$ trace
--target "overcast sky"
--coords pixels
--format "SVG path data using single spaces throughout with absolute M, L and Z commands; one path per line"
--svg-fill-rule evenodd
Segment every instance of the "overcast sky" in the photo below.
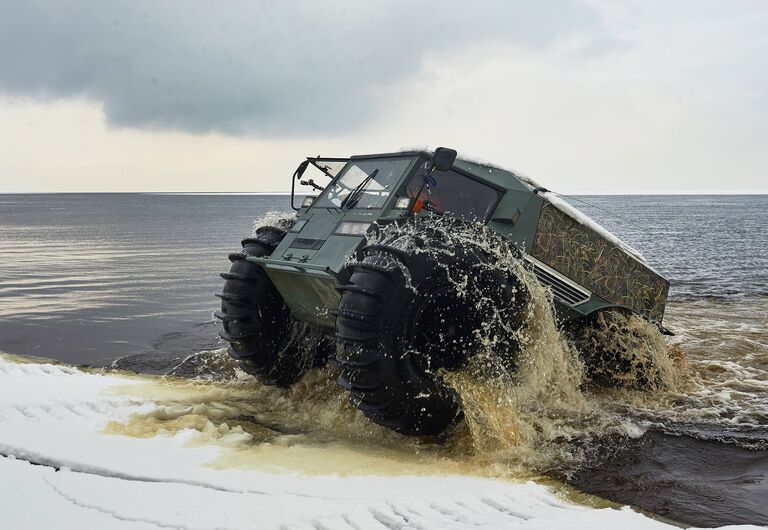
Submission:
M 334 156 L 446 145 L 463 155 L 486 160 L 530 175 L 557 192 L 615 192 L 768 191 L 768 1 L 605 1 L 549 0 L 545 2 L 500 0 L 395 2 L 387 1 L 209 1 L 176 0 L 0 1 L 0 191 L 278 191 L 290 189 L 290 174 L 305 155 Z

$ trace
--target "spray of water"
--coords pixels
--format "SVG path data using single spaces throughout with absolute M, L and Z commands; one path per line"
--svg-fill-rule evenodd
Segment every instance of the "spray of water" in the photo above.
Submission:
M 257 230 L 262 227 L 271 226 L 281 228 L 285 230 L 289 229 L 291 225 L 296 221 L 296 214 L 288 214 L 283 211 L 271 211 L 254 221 L 252 231 L 252 236 L 256 236 Z
M 490 230 L 453 223 L 448 220 L 436 219 L 432 226 L 441 244 L 409 246 L 420 252 L 434 252 L 447 254 L 435 260 L 439 263 L 450 263 L 446 258 L 455 248 L 478 248 L 490 257 L 484 265 L 517 280 L 519 287 L 517 295 L 524 298 L 523 325 L 511 325 L 503 307 L 494 307 L 494 301 L 479 293 L 465 291 L 472 284 L 462 271 L 447 271 L 458 296 L 472 296 L 487 320 L 481 331 L 478 351 L 471 352 L 469 363 L 459 371 L 443 372 L 442 377 L 460 396 L 465 417 L 465 428 L 456 434 L 466 438 L 455 446 L 464 448 L 478 463 L 510 469 L 520 466 L 541 471 L 562 470 L 577 467 L 589 454 L 583 450 L 589 439 L 613 435 L 623 437 L 638 435 L 638 428 L 623 415 L 612 413 L 585 384 L 588 380 L 582 357 L 556 321 L 551 292 L 540 284 L 520 260 L 518 252 Z M 629 317 L 623 329 L 597 330 L 602 334 L 596 340 L 619 350 L 626 348 L 628 352 L 638 352 L 647 362 L 634 364 L 625 376 L 631 378 L 653 378 L 656 385 L 641 392 L 629 390 L 621 391 L 628 396 L 666 392 L 681 385 L 685 378 L 683 365 L 672 363 L 664 339 L 655 327 L 636 317 Z M 498 352 L 511 341 L 520 347 L 512 370 Z M 645 373 L 651 366 L 654 374 Z
M 438 218 L 431 226 L 440 243 L 412 246 L 419 234 L 400 231 L 396 243 L 421 252 L 444 253 L 436 261 L 443 264 L 454 249 L 474 246 L 490 257 L 482 266 L 516 279 L 517 294 L 524 302 L 522 324 L 507 322 L 508 312 L 481 295 L 465 271 L 446 270 L 458 296 L 472 296 L 487 317 L 465 367 L 439 374 L 459 394 L 465 420 L 440 441 L 406 438 L 373 424 L 348 403 L 346 393 L 335 384 L 337 370 L 331 366 L 310 369 L 301 381 L 288 390 L 264 386 L 239 371 L 222 349 L 189 358 L 172 373 L 195 377 L 191 380 L 169 376 L 162 382 L 169 394 L 154 397 L 156 409 L 108 427 L 110 432 L 142 436 L 170 434 L 186 429 L 197 432 L 196 444 L 215 442 L 232 450 L 223 463 L 247 462 L 264 451 L 264 447 L 343 447 L 342 455 L 351 450 L 390 462 L 405 462 L 414 469 L 421 465 L 450 471 L 461 470 L 497 476 L 523 476 L 545 472 L 569 473 L 590 458 L 590 445 L 597 438 L 638 436 L 643 432 L 625 412 L 640 403 L 647 407 L 662 407 L 667 395 L 677 395 L 689 382 L 681 356 L 671 351 L 655 327 L 638 318 L 624 316 L 620 326 L 604 326 L 594 332 L 600 340 L 635 353 L 649 362 L 634 364 L 631 372 L 653 367 L 653 386 L 644 390 L 603 390 L 590 387 L 582 357 L 556 321 L 551 292 L 540 284 L 521 262 L 517 251 L 488 229 L 458 225 Z M 513 370 L 498 353 L 512 343 L 518 346 Z M 316 345 L 317 338 L 298 327 L 293 339 Z M 269 216 L 257 222 L 257 227 L 278 222 L 285 217 Z M 387 238 L 386 227 L 378 238 Z M 381 451 L 392 453 L 382 458 Z

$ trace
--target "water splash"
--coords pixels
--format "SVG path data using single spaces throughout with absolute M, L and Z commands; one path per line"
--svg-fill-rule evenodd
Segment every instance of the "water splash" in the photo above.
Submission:
M 287 213 L 283 211 L 269 211 L 261 217 L 254 220 L 252 230 L 252 237 L 255 237 L 258 229 L 267 226 L 271 226 L 281 228 L 285 230 L 289 229 L 296 219 L 296 214 L 292 213 Z
M 219 408 L 213 407 L 213 426 L 201 423 L 198 417 L 182 420 L 187 410 L 174 404 L 171 409 L 182 414 L 180 418 L 161 411 L 162 422 L 152 415 L 146 419 L 150 429 L 193 426 L 206 436 L 231 436 L 231 424 L 240 424 L 244 433 L 255 431 L 251 425 L 269 425 L 277 439 L 285 431 L 307 437 L 305 443 L 321 438 L 371 443 L 413 455 L 431 456 L 471 465 L 485 473 L 505 475 L 575 468 L 585 457 L 584 440 L 606 435 L 635 436 L 638 430 L 626 417 L 607 410 L 584 386 L 585 370 L 579 355 L 555 319 L 551 292 L 542 286 L 520 260 L 518 252 L 492 232 L 436 219 L 429 227 L 435 244 L 423 244 L 424 235 L 413 226 L 398 229 L 395 240 L 386 226 L 378 235 L 380 241 L 387 240 L 393 246 L 440 254 L 435 261 L 444 267 L 457 296 L 478 299 L 479 309 L 487 318 L 478 335 L 469 363 L 459 371 L 441 372 L 445 382 L 456 390 L 462 402 L 465 420 L 439 444 L 404 438 L 371 423 L 347 403 L 346 394 L 334 384 L 336 373 L 331 367 L 311 371 L 290 391 L 263 387 L 243 376 L 224 355 L 207 353 L 183 365 L 194 364 L 198 381 L 211 381 L 211 372 L 219 374 L 213 379 L 229 388 L 228 402 L 236 401 L 239 412 L 222 419 Z M 479 265 L 517 280 L 515 295 L 524 303 L 522 326 L 508 321 L 509 314 L 491 298 L 482 296 L 466 271 L 452 270 L 446 265 L 456 248 L 477 248 L 492 258 Z M 645 349 L 660 358 L 668 353 L 658 332 L 646 342 L 640 341 Z M 498 353 L 513 344 L 517 346 L 513 370 Z M 298 333 L 295 338 L 313 345 L 317 339 Z M 265 439 L 256 437 L 245 445 L 263 443 Z M 262 222 L 276 223 L 274 217 Z
M 441 373 L 442 377 L 459 395 L 465 415 L 465 429 L 458 435 L 468 437 L 454 445 L 467 449 L 467 456 L 498 471 L 525 468 L 538 471 L 567 471 L 580 465 L 589 455 L 589 441 L 599 437 L 633 437 L 638 435 L 639 427 L 604 404 L 600 396 L 585 386 L 587 376 L 582 357 L 555 318 L 551 291 L 540 284 L 521 260 L 518 252 L 490 230 L 453 224 L 449 221 L 438 220 L 430 227 L 439 234 L 440 245 L 414 245 L 412 240 L 404 243 L 421 252 L 451 253 L 454 248 L 477 247 L 492 258 L 484 265 L 520 281 L 518 296 L 526 300 L 522 326 L 510 326 L 504 308 L 494 307 L 493 300 L 463 291 L 472 283 L 456 271 L 447 271 L 459 296 L 475 296 L 487 322 L 483 329 L 479 351 L 472 352 L 469 364 L 459 371 Z M 623 391 L 623 395 L 634 396 L 663 392 L 676 387 L 684 377 L 684 366 L 672 364 L 666 343 L 656 328 L 638 318 L 627 320 L 629 326 L 618 335 L 605 333 L 600 339 L 631 351 L 638 350 L 655 361 L 658 383 L 647 392 Z M 519 349 L 513 367 L 500 361 L 499 350 L 509 342 L 509 337 L 498 337 L 498 329 L 512 336 Z M 637 363 L 629 372 L 628 377 L 636 377 L 645 367 Z M 450 263 L 448 259 L 437 259 L 437 263 Z
M 561 328 L 552 309 L 552 293 L 538 282 L 519 259 L 518 253 L 489 230 L 463 230 L 438 218 L 434 226 L 443 244 L 412 247 L 416 233 L 401 235 L 396 244 L 417 248 L 415 252 L 438 252 L 447 257 L 457 245 L 473 245 L 494 258 L 483 266 L 508 274 L 520 281 L 518 296 L 525 300 L 524 326 L 512 326 L 503 320 L 504 312 L 493 307 L 493 300 L 480 300 L 483 311 L 491 310 L 488 325 L 481 330 L 477 350 L 461 370 L 441 373 L 446 383 L 456 390 L 462 402 L 465 420 L 441 440 L 405 438 L 372 423 L 348 403 L 346 393 L 335 384 L 336 370 L 331 366 L 311 369 L 297 385 L 287 390 L 262 386 L 238 370 L 223 350 L 188 358 L 174 374 L 196 377 L 193 382 L 169 378 L 163 383 L 183 390 L 178 396 L 158 400 L 158 411 L 133 418 L 131 422 L 142 425 L 138 432 L 161 433 L 193 429 L 202 439 L 229 446 L 228 466 L 264 457 L 264 446 L 299 448 L 335 447 L 336 456 L 358 452 L 415 466 L 430 464 L 444 470 L 466 468 L 477 474 L 518 477 L 538 473 L 568 474 L 594 458 L 597 451 L 605 451 L 605 440 L 618 444 L 640 436 L 654 421 L 668 423 L 689 411 L 710 381 L 691 371 L 678 339 L 669 344 L 654 326 L 636 317 L 610 316 L 594 333 L 601 341 L 645 360 L 634 364 L 626 376 L 636 378 L 640 372 L 653 384 L 643 391 L 630 388 L 606 389 L 589 385 L 589 376 L 571 335 Z M 446 270 L 458 294 L 470 296 L 473 283 L 460 271 Z M 519 345 L 513 370 L 499 360 L 498 352 L 513 342 Z M 385 227 L 378 237 L 387 237 Z

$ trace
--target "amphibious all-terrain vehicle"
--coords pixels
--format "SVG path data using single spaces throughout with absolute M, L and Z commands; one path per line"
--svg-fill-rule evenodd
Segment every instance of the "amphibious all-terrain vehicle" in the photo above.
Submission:
M 514 370 L 515 342 L 498 338 L 523 326 L 526 289 L 510 270 L 494 266 L 495 255 L 488 248 L 488 234 L 511 249 L 541 284 L 551 289 L 557 321 L 577 337 L 608 312 L 633 313 L 661 327 L 669 284 L 634 251 L 554 195 L 525 177 L 497 167 L 456 158 L 456 150 L 439 148 L 433 152 L 416 151 L 335 158 L 310 157 L 301 163 L 292 178 L 292 190 L 297 183 L 320 191 L 319 196 L 296 197 L 292 191 L 291 205 L 297 214 L 258 228 L 252 236 L 242 241 L 242 249 L 229 256 L 232 264 L 221 295 L 222 338 L 229 342 L 229 352 L 244 370 L 267 384 L 290 386 L 307 368 L 330 361 L 341 367 L 338 384 L 349 391 L 351 401 L 372 421 L 409 435 L 441 433 L 461 417 L 460 401 L 442 379 L 442 370 L 458 370 L 472 355 L 483 335 L 493 334 L 499 356 Z M 581 356 L 597 383 L 622 384 L 610 374 L 629 370 L 625 353 L 589 346 Z M 326 187 L 314 182 L 322 174 L 331 180 Z M 309 168 L 319 176 L 307 178 Z

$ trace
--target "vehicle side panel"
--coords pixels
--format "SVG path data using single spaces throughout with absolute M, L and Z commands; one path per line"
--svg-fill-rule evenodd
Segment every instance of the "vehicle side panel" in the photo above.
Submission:
M 531 255 L 614 305 L 627 307 L 652 321 L 661 322 L 663 316 L 669 284 L 666 280 L 621 249 L 550 204 L 543 204 Z
M 543 199 L 529 190 L 511 190 L 506 192 L 490 218 L 489 227 L 510 241 L 522 251 L 530 253 L 532 249 L 540 215 Z

